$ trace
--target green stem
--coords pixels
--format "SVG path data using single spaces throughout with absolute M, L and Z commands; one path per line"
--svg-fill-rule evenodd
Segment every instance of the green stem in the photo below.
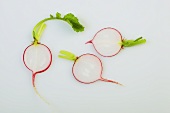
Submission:
M 67 59 L 67 60 L 71 60 L 75 61 L 77 59 L 76 55 L 70 52 L 63 50 L 62 50 L 58 53 L 62 54 L 57 56 L 60 58 Z
M 44 23 L 42 23 L 38 31 L 37 35 L 39 36 L 38 39 L 39 40 L 43 32 L 46 27 L 46 24 Z
M 55 19 L 64 21 L 68 23 L 72 27 L 74 31 L 79 32 L 85 31 L 84 30 L 84 26 L 82 26 L 79 22 L 77 17 L 76 17 L 71 13 L 66 14 L 64 17 L 61 17 L 61 14 L 57 12 L 56 15 L 57 16 L 50 15 L 50 17 L 48 18 L 46 18 L 37 23 L 33 29 L 32 35 L 33 35 L 34 40 L 33 44 L 35 45 L 39 43 L 40 38 L 46 26 L 45 22 L 51 20 L 55 20 Z
M 51 18 L 46 18 L 37 23 L 33 29 L 33 33 L 31 34 L 33 34 L 34 42 L 35 46 L 39 41 L 41 36 L 46 26 L 47 25 L 43 23 L 49 20 L 54 20 L 55 19 L 62 20 L 62 18 L 60 19 L 61 18 L 49 17 Z
M 124 47 L 129 47 L 141 44 L 146 43 L 146 39 L 143 39 L 143 37 L 140 37 L 135 40 L 126 40 L 126 39 L 121 42 L 121 45 Z
M 39 28 L 38 32 L 37 33 L 35 32 L 36 33 L 34 37 L 35 37 L 34 40 L 34 44 L 37 45 L 38 41 L 39 41 L 41 36 L 43 32 L 46 27 L 46 24 L 42 23 L 40 27 Z

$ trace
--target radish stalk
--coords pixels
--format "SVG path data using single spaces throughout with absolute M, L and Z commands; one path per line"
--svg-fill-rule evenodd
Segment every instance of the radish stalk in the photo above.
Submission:
M 102 56 L 107 57 L 111 57 L 116 55 L 120 52 L 123 47 L 130 47 L 145 43 L 146 41 L 146 39 L 144 39 L 141 37 L 137 38 L 136 40 L 132 40 L 122 39 L 122 35 L 121 34 L 117 29 L 108 27 L 109 28 L 105 28 L 98 31 L 95 35 L 93 39 L 85 43 L 86 44 L 92 43 L 96 51 Z
M 50 17 L 48 18 L 46 18 L 42 20 L 38 23 L 36 25 L 33 29 L 32 35 L 33 33 L 34 42 L 35 46 L 39 41 L 40 39 L 40 35 L 41 35 L 43 31 L 46 26 L 44 23 L 45 22 L 51 20 L 57 20 L 55 19 L 60 20 L 67 22 L 72 27 L 74 31 L 79 32 L 85 31 L 84 30 L 84 26 L 80 24 L 78 18 L 76 17 L 71 13 L 66 14 L 64 17 L 61 17 L 61 14 L 57 12 L 56 15 L 57 16 L 50 15 Z
M 103 68 L 101 60 L 96 56 L 93 54 L 88 54 L 90 53 L 84 54 L 78 57 L 72 53 L 64 50 L 61 50 L 60 53 L 61 54 L 57 56 L 60 58 L 61 58 L 74 61 L 73 68 L 72 66 L 72 71 L 74 78 L 78 81 L 82 83 L 87 84 L 93 83 L 97 81 L 101 81 L 108 82 L 120 85 L 123 85 L 115 81 L 106 79 L 102 77 L 102 74 Z
M 67 22 L 72 27 L 74 31 L 79 32 L 80 32 L 84 31 L 84 27 L 80 24 L 78 19 L 71 13 L 66 14 L 64 17 L 61 17 L 61 14 L 57 12 L 55 17 L 51 15 L 50 16 L 49 18 L 46 18 L 37 23 L 33 29 L 33 33 L 32 31 L 34 41 L 33 42 L 32 44 L 27 47 L 24 51 L 23 56 L 23 61 L 25 65 L 32 73 L 32 84 L 36 93 L 45 103 L 49 104 L 38 92 L 35 83 L 35 78 L 37 74 L 44 72 L 49 68 L 52 62 L 52 54 L 49 48 L 45 45 L 40 43 L 40 39 L 42 34 L 46 27 L 46 26 L 45 22 L 51 20 L 61 20 Z
M 142 44 L 146 42 L 146 39 L 143 39 L 143 37 L 140 37 L 135 40 L 127 40 L 125 39 L 121 42 L 119 43 L 124 47 L 129 47 L 137 45 Z

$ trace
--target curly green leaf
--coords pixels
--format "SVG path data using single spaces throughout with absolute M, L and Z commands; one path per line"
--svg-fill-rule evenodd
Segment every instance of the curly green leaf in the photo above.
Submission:
M 80 24 L 78 18 L 76 17 L 71 13 L 66 14 L 62 19 L 60 12 L 59 14 L 57 11 L 56 16 L 56 17 L 50 14 L 50 18 L 46 18 L 42 20 L 34 27 L 33 32 L 34 44 L 37 44 L 39 41 L 43 31 L 44 31 L 45 27 L 44 25 L 46 25 L 43 23 L 49 20 L 53 20 L 55 19 L 62 20 L 68 23 L 72 27 L 74 31 L 79 32 L 85 31 L 84 30 L 84 26 Z

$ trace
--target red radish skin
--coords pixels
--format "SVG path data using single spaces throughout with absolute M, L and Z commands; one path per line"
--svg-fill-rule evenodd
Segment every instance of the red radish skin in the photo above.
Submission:
M 32 44 L 27 47 L 24 51 L 23 56 L 23 60 L 24 64 L 32 73 L 32 83 L 34 90 L 39 97 L 47 104 L 50 105 L 48 101 L 40 95 L 36 88 L 35 83 L 35 78 L 37 74 L 44 72 L 49 68 L 52 62 L 52 54 L 50 50 L 46 45 L 38 43 L 37 45 Z M 35 70 L 30 69 L 27 65 L 25 60 L 25 56 L 26 52 L 30 47 L 35 46 L 40 46 L 38 45 L 44 46 L 48 51 L 50 55 L 50 61 L 47 67 L 39 71 L 35 72 L 33 71 Z
M 34 88 L 35 86 L 35 78 L 38 73 L 41 73 L 46 71 L 50 66 L 52 62 L 52 54 L 50 50 L 46 45 L 38 43 L 41 44 L 39 45 L 45 46 L 48 50 L 50 54 L 50 60 L 49 64 L 46 68 L 42 70 L 37 72 L 33 72 L 33 70 L 32 70 L 27 66 L 25 61 L 25 57 L 24 57 L 26 52 L 29 47 L 34 46 L 33 44 L 29 45 L 25 50 L 23 54 L 23 60 L 24 64 L 32 73 L 32 83 Z
M 43 102 L 44 102 L 49 106 L 53 113 L 56 113 L 60 111 L 57 109 L 56 108 L 53 104 L 49 103 L 43 96 L 41 96 L 36 87 L 35 82 L 35 78 L 37 74 L 45 72 L 47 70 L 49 70 L 47 69 L 51 66 L 52 60 L 52 53 L 50 49 L 45 45 L 40 43 L 39 43 L 36 45 L 32 44 L 27 47 L 24 51 L 23 56 L 23 60 L 24 64 L 32 73 L 32 84 L 35 92 L 40 98 L 40 100 L 41 98 Z M 50 54 L 50 61 L 47 67 L 42 70 L 35 72 L 29 68 L 26 64 L 24 56 L 29 47 L 34 46 L 39 46 L 37 45 L 41 45 L 47 48 L 47 49 Z
M 34 41 L 33 40 L 33 44 L 29 45 L 24 51 L 23 56 L 23 60 L 24 64 L 32 73 L 32 83 L 34 90 L 39 97 L 46 103 L 51 106 L 46 99 L 43 98 L 39 93 L 36 88 L 35 82 L 35 78 L 37 74 L 44 72 L 49 68 L 52 62 L 52 54 L 50 50 L 46 45 L 38 43 L 40 42 L 40 39 L 43 32 L 46 27 L 46 26 L 45 22 L 51 20 L 61 20 L 67 22 L 69 24 L 70 24 L 74 31 L 79 32 L 85 31 L 84 30 L 84 26 L 80 24 L 78 18 L 76 17 L 71 13 L 69 13 L 63 16 L 58 12 L 57 12 L 55 16 L 51 15 L 48 17 L 38 22 L 33 29 L 32 33 Z M 76 21 L 71 21 L 74 20 Z
M 115 31 L 117 31 L 120 36 L 121 41 L 123 41 L 121 33 L 116 29 L 115 28 L 107 27 L 108 28 L 104 28 L 98 31 L 93 38 L 93 39 L 85 43 L 86 44 L 87 44 L 91 43 L 97 52 L 99 54 L 104 57 L 112 57 L 116 55 L 120 52 L 123 47 L 122 45 L 119 50 L 114 54 L 112 55 L 106 56 L 102 54 L 98 51 L 93 43 L 93 41 L 98 33 L 102 31 L 107 29 L 111 29 Z
M 76 63 L 76 60 L 77 60 L 81 57 L 85 55 L 92 55 L 96 57 L 96 59 L 97 57 L 100 62 L 101 70 L 100 76 L 102 79 L 102 74 L 103 68 L 101 60 L 96 56 L 92 54 L 86 53 L 88 54 L 84 54 L 78 57 L 77 58 L 75 61 L 72 68 L 72 73 L 74 77 L 77 81 L 82 83 L 87 84 L 93 83 L 100 80 L 101 79 L 96 80 L 92 82 L 88 82 L 88 83 L 80 81 L 81 80 L 77 79 L 76 75 L 74 73 L 74 67 Z
M 96 56 L 97 55 L 86 53 L 88 54 L 84 54 L 78 57 L 77 58 L 74 63 L 72 69 L 72 73 L 74 77 L 77 81 L 82 83 L 85 84 L 89 84 L 99 81 L 101 81 L 113 83 L 120 85 L 123 85 L 115 81 L 106 79 L 102 77 L 103 67 L 101 60 Z M 75 74 L 74 71 L 74 67 L 76 63 L 77 60 L 83 56 L 85 56 L 86 55 L 90 55 L 96 57 L 100 62 L 101 70 L 100 74 L 100 78 L 91 82 L 84 82 L 78 79 Z

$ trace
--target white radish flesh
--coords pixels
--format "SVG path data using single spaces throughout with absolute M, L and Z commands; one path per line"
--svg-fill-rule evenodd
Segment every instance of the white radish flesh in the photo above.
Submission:
M 99 54 L 106 57 L 112 56 L 116 55 L 121 49 L 122 47 L 123 46 L 119 43 L 122 42 L 122 36 L 119 31 L 113 28 L 105 28 L 97 32 L 92 40 L 86 43 L 91 43 L 95 46 L 94 47 Z
M 35 86 L 34 83 L 34 79 L 37 73 L 41 73 L 45 71 L 50 67 L 52 60 L 52 56 L 51 52 L 49 48 L 43 44 L 39 44 L 35 45 L 31 45 L 26 48 L 24 52 L 23 59 L 25 65 L 28 69 L 32 71 L 33 75 L 33 86 Z
M 76 80 L 80 82 L 85 84 L 89 84 L 100 80 L 100 81 L 109 82 L 121 85 L 121 84 L 117 82 L 112 80 L 108 80 L 102 77 L 102 74 L 103 68 L 101 60 L 96 56 L 93 54 L 84 54 L 78 57 L 76 57 L 73 53 L 63 50 L 61 50 L 60 53 L 61 54 L 57 56 L 60 58 L 61 58 L 69 60 L 73 60 L 74 62 L 72 69 L 73 76 L 74 76 Z
M 102 75 L 102 70 L 103 70 L 101 62 L 97 57 L 91 54 L 85 54 L 81 56 L 75 61 L 74 67 L 73 65 L 73 73 L 75 78 L 79 81 L 85 83 L 91 83 L 99 79 L 100 79 L 101 73 Z

